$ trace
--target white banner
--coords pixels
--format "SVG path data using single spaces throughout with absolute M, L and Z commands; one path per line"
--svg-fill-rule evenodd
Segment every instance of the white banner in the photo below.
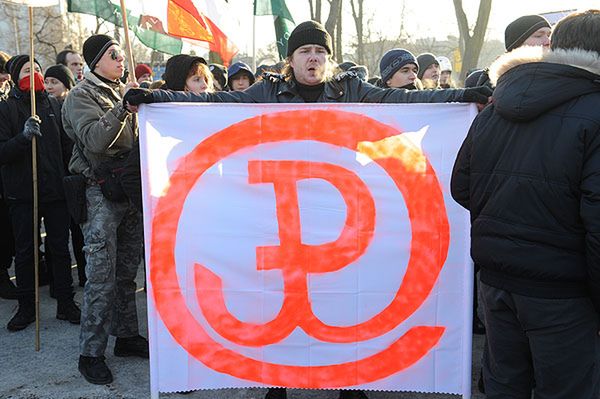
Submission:
M 142 165 L 151 359 L 152 393 L 231 387 L 276 386 L 303 388 L 330 388 L 351 387 L 369 390 L 416 391 L 471 395 L 472 268 L 468 259 L 468 214 L 450 198 L 449 182 L 455 156 L 476 112 L 474 106 L 463 104 L 405 104 L 401 105 L 325 104 L 159 104 L 143 107 L 140 113 Z

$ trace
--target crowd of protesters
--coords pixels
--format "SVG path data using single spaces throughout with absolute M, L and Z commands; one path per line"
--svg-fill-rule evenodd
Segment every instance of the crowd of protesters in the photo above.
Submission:
M 0 297 L 18 301 L 17 311 L 7 323 L 7 329 L 17 333 L 35 321 L 33 258 L 37 250 L 42 258 L 44 279 L 57 303 L 56 318 L 80 325 L 78 368 L 84 378 L 92 384 L 108 384 L 114 379 L 104 357 L 110 335 L 116 337 L 114 355 L 148 358 L 148 341 L 139 334 L 134 281 L 141 265 L 143 240 L 138 135 L 134 114 L 141 104 L 160 102 L 311 102 L 423 103 L 474 102 L 480 111 L 458 155 L 452 178 L 452 196 L 472 214 L 472 255 L 476 271 L 480 271 L 483 320 L 478 317 L 478 294 L 475 290 L 473 333 L 488 333 L 479 387 L 490 398 L 540 398 L 599 399 L 600 382 L 600 152 L 600 11 L 592 10 L 567 16 L 554 28 L 540 15 L 523 16 L 508 25 L 505 32 L 506 52 L 490 67 L 470 72 L 462 88 L 452 78 L 452 64 L 447 57 L 426 53 L 417 56 L 402 48 L 389 49 L 380 59 L 378 76 L 370 76 L 367 68 L 349 61 L 334 63 L 331 38 L 322 25 L 311 20 L 298 24 L 289 37 L 286 60 L 272 66 L 262 65 L 255 70 L 241 61 L 228 66 L 207 63 L 203 57 L 181 54 L 170 57 L 159 80 L 147 64 L 138 64 L 132 72 L 138 82 L 123 83 L 125 54 L 117 41 L 102 33 L 87 38 L 80 53 L 66 49 L 57 55 L 56 64 L 45 69 L 26 55 L 0 54 Z M 37 144 L 38 207 L 45 231 L 43 251 L 33 245 L 32 142 Z M 78 283 L 83 289 L 81 307 L 75 303 L 69 242 L 78 268 Z M 340 399 L 367 398 L 361 390 L 341 390 Z M 266 399 L 287 398 L 285 388 L 270 388 Z M 30 89 L 33 85 L 37 107 L 36 115 L 30 115 Z M 9 276 L 9 268 L 14 264 L 16 287 Z

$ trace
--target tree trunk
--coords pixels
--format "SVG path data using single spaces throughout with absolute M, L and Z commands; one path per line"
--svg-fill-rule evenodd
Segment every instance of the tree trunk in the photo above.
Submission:
M 335 46 L 335 58 L 339 63 L 343 62 L 343 54 L 342 31 L 342 3 L 340 3 L 338 14 L 338 18 L 336 27 Z
M 364 0 L 357 0 L 357 5 L 354 4 L 354 0 L 350 0 L 352 10 L 352 14 L 355 24 L 357 36 L 357 52 L 356 50 L 358 64 L 363 65 L 365 64 L 364 55 L 363 28 L 363 24 L 364 16 L 363 10 Z
M 336 39 L 336 28 L 338 21 L 340 18 L 341 4 L 341 0 L 329 0 L 330 6 L 329 14 L 325 23 L 325 28 L 332 38 L 333 43 L 332 44 L 333 46 L 332 53 L 336 59 L 337 57 L 337 47 L 335 37 Z
M 462 58 L 462 64 L 459 76 L 460 80 L 464 80 L 468 71 L 477 66 L 480 53 L 484 42 L 491 9 L 492 0 L 480 0 L 478 15 L 476 23 L 471 35 L 467 18 L 462 5 L 462 0 L 453 0 L 455 9 L 456 16 L 459 28 L 461 48 Z

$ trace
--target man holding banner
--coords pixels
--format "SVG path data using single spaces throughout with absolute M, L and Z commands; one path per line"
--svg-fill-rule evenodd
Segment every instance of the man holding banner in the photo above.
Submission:
M 134 356 L 148 358 L 148 341 L 139 335 L 135 294 L 136 285 L 134 280 L 141 260 L 142 236 L 141 213 L 127 200 L 111 197 L 99 185 L 104 181 L 98 173 L 101 168 L 113 168 L 131 149 L 136 137 L 136 129 L 131 114 L 121 105 L 121 92 L 127 88 L 120 82 L 124 69 L 124 53 L 118 43 L 108 35 L 94 35 L 86 40 L 83 47 L 84 58 L 90 69 L 84 80 L 70 92 L 63 108 L 63 121 L 66 133 L 76 142 L 69 167 L 72 174 L 81 174 L 86 178 L 87 219 L 81 224 L 84 236 L 87 265 L 86 272 L 88 279 L 84 287 L 81 324 L 79 370 L 88 382 L 95 384 L 109 384 L 113 376 L 103 359 L 109 334 L 116 336 L 114 356 Z M 128 87 L 138 86 L 129 82 Z
M 409 91 L 402 89 L 381 89 L 364 82 L 353 73 L 346 73 L 333 77 L 334 63 L 331 58 L 331 37 L 320 23 L 312 21 L 300 23 L 289 37 L 286 65 L 282 75 L 266 74 L 262 81 L 241 92 L 223 92 L 197 95 L 181 92 L 153 91 L 142 89 L 131 89 L 125 94 L 124 103 L 131 111 L 137 111 L 138 104 L 160 102 L 222 102 L 267 103 L 364 102 L 373 103 L 440 102 L 472 102 L 487 103 L 490 91 L 486 88 L 479 88 L 459 90 Z M 366 398 L 365 392 L 354 390 L 344 390 L 339 394 L 342 399 L 359 399 Z M 266 399 L 282 399 L 287 397 L 285 388 L 270 388 Z
M 313 21 L 306 21 L 296 27 L 289 38 L 286 64 L 281 75 L 267 74 L 263 80 L 242 92 L 223 92 L 195 95 L 190 93 L 158 91 L 139 89 L 130 90 L 125 96 L 124 101 L 134 112 L 138 104 L 161 102 L 236 102 L 249 103 L 348 102 L 383 103 L 416 103 L 471 102 L 487 103 L 491 90 L 481 87 L 466 89 L 454 89 L 427 91 L 388 90 L 375 87 L 361 80 L 356 74 L 349 72 L 333 77 L 335 63 L 331 60 L 332 44 L 330 35 L 320 23 Z

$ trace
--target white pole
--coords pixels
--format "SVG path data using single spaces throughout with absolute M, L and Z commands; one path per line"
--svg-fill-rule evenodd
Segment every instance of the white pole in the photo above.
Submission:
M 256 15 L 253 15 L 253 19 L 252 46 L 252 71 L 256 71 L 256 20 Z

